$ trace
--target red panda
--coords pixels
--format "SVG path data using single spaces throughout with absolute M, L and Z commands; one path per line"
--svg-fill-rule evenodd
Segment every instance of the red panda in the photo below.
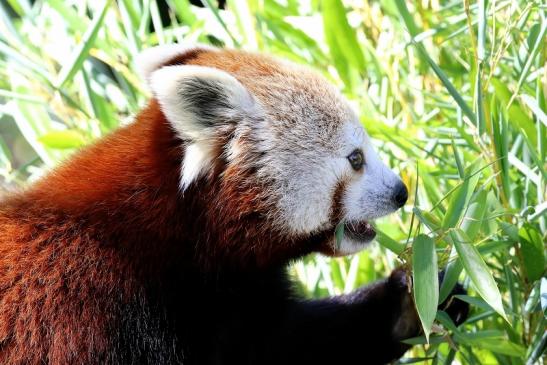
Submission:
M 380 364 L 400 357 L 408 347 L 399 341 L 419 333 L 419 324 L 402 270 L 397 270 L 387 279 L 347 295 L 312 301 L 296 297 L 286 271 L 287 264 L 308 254 L 347 255 L 363 249 L 376 235 L 370 222 L 401 207 L 408 197 L 405 185 L 378 158 L 357 116 L 339 92 L 315 73 L 300 66 L 258 54 L 199 46 L 175 45 L 148 50 L 141 58 L 141 70 L 154 96 L 133 122 L 82 150 L 38 182 L 0 201 L 0 364 L 325 364 L 353 362 Z M 461 303 L 451 313 L 458 323 L 465 317 L 467 308 Z M 337 224 L 344 224 L 345 235 L 338 246 L 333 235 Z

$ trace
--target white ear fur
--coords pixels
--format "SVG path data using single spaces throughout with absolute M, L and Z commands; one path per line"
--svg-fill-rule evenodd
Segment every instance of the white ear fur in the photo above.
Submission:
M 174 57 L 182 55 L 192 50 L 201 49 L 211 51 L 218 50 L 215 48 L 210 46 L 199 44 L 187 44 L 172 44 L 162 45 L 146 49 L 136 56 L 135 62 L 137 69 L 141 77 L 148 82 L 149 82 L 151 74 L 167 62 L 173 59 Z
M 240 117 L 251 112 L 254 102 L 249 92 L 234 77 L 223 71 L 214 68 L 188 65 L 190 66 L 170 66 L 164 67 L 152 73 L 150 85 L 155 96 L 159 102 L 162 110 L 176 131 L 183 137 L 189 137 L 196 140 L 208 138 L 207 134 L 213 131 L 223 120 Z
M 182 165 L 180 182 L 179 184 L 181 191 L 185 191 L 190 185 L 196 179 L 210 168 L 212 164 L 212 159 L 211 146 L 204 143 L 193 143 L 186 146 L 186 148 Z
M 228 73 L 214 68 L 187 65 L 185 66 L 167 66 L 153 72 L 150 77 L 150 86 L 165 116 L 179 137 L 189 142 L 186 148 L 181 175 L 181 189 L 185 190 L 195 179 L 208 170 L 212 164 L 214 156 L 212 154 L 213 147 L 217 140 L 230 124 L 242 118 L 251 117 L 256 113 L 254 99 L 241 83 Z

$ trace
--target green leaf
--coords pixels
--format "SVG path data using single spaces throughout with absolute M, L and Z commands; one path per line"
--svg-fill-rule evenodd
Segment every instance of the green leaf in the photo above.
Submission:
M 432 335 L 427 339 L 423 336 L 415 337 L 407 339 L 406 339 L 402 341 L 401 342 L 412 345 L 423 345 L 428 344 L 432 345 L 444 343 L 446 342 L 446 340 L 444 336 Z
M 12 9 L 20 16 L 24 16 L 25 12 L 29 11 L 28 7 L 28 3 L 25 7 L 21 5 L 26 3 L 14 0 L 8 0 L 8 2 Z M 3 6 L 1 5 L 0 5 L 1 8 Z
M 341 0 L 324 0 L 322 3 L 322 12 L 325 36 L 333 61 L 337 70 L 345 84 L 351 89 L 355 75 L 366 71 L 366 64 L 360 44 L 358 43 L 354 29 L 350 27 L 346 17 L 346 12 Z
M 453 192 L 445 215 L 443 221 L 442 227 L 445 229 L 456 227 L 459 221 L 466 209 L 469 201 L 478 182 L 480 174 L 476 173 L 466 177 L 458 188 Z
M 538 332 L 535 340 L 530 347 L 531 351 L 529 356 L 526 362 L 526 365 L 532 365 L 537 364 L 540 357 L 544 355 L 547 344 L 547 331 L 541 332 L 541 326 Z
M 467 344 L 488 350 L 492 352 L 514 357 L 521 358 L 525 356 L 526 351 L 524 347 L 509 341 L 503 338 L 479 338 L 475 339 L 468 339 Z
M 38 140 L 38 136 L 45 134 L 52 128 L 53 122 L 49 113 L 44 105 L 29 102 L 21 100 L 14 100 L 16 107 L 12 108 L 11 113 L 21 133 L 27 142 L 31 145 L 34 150 L 45 163 L 51 166 L 57 158 L 56 154 L 44 147 Z M 15 92 L 21 94 L 32 94 L 32 90 L 23 85 L 16 85 L 18 79 L 14 79 L 13 84 Z
M 522 128 L 525 132 L 526 137 L 534 144 L 537 142 L 537 137 L 535 133 L 535 129 L 534 122 L 518 103 L 509 104 L 511 97 L 511 93 L 506 84 L 496 78 L 492 78 L 491 83 L 494 88 L 496 99 L 499 100 L 504 115 L 506 115 L 509 122 L 515 129 L 519 130 Z M 528 99 L 524 98 L 524 102 L 528 101 Z
M 413 290 L 416 307 L 426 338 L 429 339 L 429 335 L 434 321 L 437 310 L 439 291 L 437 257 L 435 249 L 435 243 L 431 237 L 421 234 L 414 239 L 412 260 L 413 270 Z
M 91 48 L 92 47 L 100 29 L 111 1 L 112 0 L 105 0 L 104 4 L 99 14 L 94 19 L 89 28 L 84 35 L 78 47 L 74 51 L 71 56 L 71 59 L 64 65 L 60 71 L 55 84 L 57 88 L 61 88 L 68 80 L 72 78 L 77 71 L 81 68 L 83 63 L 87 57 Z
M 50 132 L 38 138 L 41 143 L 50 148 L 59 149 L 65 149 L 76 148 L 81 146 L 85 144 L 85 139 L 82 134 L 74 130 L 68 130 L 64 131 L 58 131 Z
M 465 177 L 465 173 L 463 165 L 455 143 L 453 138 L 452 140 L 451 138 L 451 143 L 457 168 L 458 168 L 458 173 L 461 179 L 464 179 Z
M 411 36 L 414 37 L 421 33 L 421 29 L 417 26 L 412 15 L 410 13 L 408 9 L 404 0 L 396 0 L 395 3 L 404 22 Z
M 507 321 L 507 318 L 504 310 L 500 292 L 494 279 L 488 267 L 475 247 L 469 240 L 463 231 L 459 230 L 454 230 L 449 232 L 464 269 L 471 280 L 480 296 L 498 313 Z
M 87 22 L 82 20 L 81 16 L 80 16 L 75 8 L 70 6 L 66 1 L 60 0 L 47 0 L 47 4 L 58 13 L 62 18 L 66 26 L 70 27 L 71 31 L 76 31 L 72 35 L 80 34 L 84 33 L 88 26 Z
M 535 99 L 528 95 L 523 94 L 525 95 L 521 95 L 521 98 L 524 102 L 536 116 L 540 122 L 547 126 L 547 116 L 543 110 L 540 107 Z
M 414 207 L 413 210 L 414 213 L 421 223 L 425 224 L 431 231 L 435 231 L 439 229 L 440 224 L 439 220 L 432 213 L 425 211 L 423 211 L 417 207 Z
M 211 12 L 220 25 L 224 30 L 228 36 L 229 36 L 233 43 L 236 47 L 240 45 L 239 41 L 236 38 L 232 33 L 221 15 L 219 10 L 218 7 L 213 4 L 211 0 L 202 0 L 202 4 Z
M 474 240 L 478 233 L 482 225 L 484 216 L 487 210 L 487 198 L 488 192 L 485 190 L 480 190 L 473 197 L 470 202 L 467 208 L 464 216 L 461 223 L 461 228 L 471 240 Z
M 529 53 L 525 64 L 523 68 L 518 81 L 516 90 L 513 95 L 509 104 L 511 104 L 511 102 L 514 98 L 519 92 L 524 82 L 529 75 L 529 71 L 533 64 L 536 56 L 545 40 L 544 36 L 547 31 L 547 21 L 544 21 L 542 25 L 541 30 L 537 33 L 537 37 L 532 48 Z
M 244 43 L 251 49 L 257 49 L 257 35 L 260 35 L 255 30 L 255 18 L 252 14 L 250 3 L 246 1 L 235 1 L 231 0 L 229 3 L 230 8 L 233 12 L 236 18 L 239 32 L 243 37 Z
M 545 270 L 545 265 L 546 263 L 544 251 L 544 244 L 541 235 L 533 225 L 529 224 L 524 224 L 524 226 L 519 229 L 519 238 L 523 262 L 526 274 L 528 278 L 532 282 L 542 277 Z
M 396 0 L 396 4 L 398 9 L 409 32 L 413 39 L 412 42 L 414 44 L 420 55 L 429 65 L 445 87 L 449 93 L 472 123 L 476 123 L 476 116 L 452 83 L 441 69 L 433 60 L 423 45 L 414 39 L 421 31 L 419 27 L 416 24 L 406 5 L 405 0 Z
M 466 302 L 475 307 L 480 308 L 486 311 L 491 310 L 492 310 L 491 306 L 482 299 L 477 297 L 473 297 L 468 295 L 455 295 L 454 297 Z
M 383 232 L 381 231 L 376 227 L 377 234 L 376 236 L 376 240 L 379 244 L 393 252 L 398 255 L 402 254 L 405 248 L 405 245 L 396 241 Z
M 422 44 L 415 44 L 417 49 L 420 53 L 425 59 L 447 90 L 448 92 L 456 102 L 463 112 L 470 120 L 472 123 L 477 124 L 475 115 L 469 106 L 464 100 L 462 96 L 446 75 L 442 70 L 433 60 L 429 55 L 425 48 Z
M 439 296 L 439 303 L 443 303 L 448 297 L 457 283 L 459 275 L 463 269 L 461 262 L 457 256 L 457 252 L 453 246 L 450 255 L 450 261 L 446 267 L 443 280 L 441 284 Z

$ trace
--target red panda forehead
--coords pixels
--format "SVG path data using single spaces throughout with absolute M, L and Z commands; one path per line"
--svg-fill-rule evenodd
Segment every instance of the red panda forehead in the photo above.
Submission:
M 298 135 L 299 130 L 310 138 L 314 133 L 327 139 L 333 141 L 332 136 L 338 133 L 346 122 L 357 118 L 344 98 L 340 94 L 336 88 L 317 73 L 305 67 L 264 55 L 234 50 L 219 50 L 217 51 L 203 51 L 188 57 L 188 62 L 192 64 L 217 68 L 229 73 L 245 86 L 258 100 L 277 132 L 281 133 L 286 129 L 292 134 Z
M 269 56 L 251 53 L 243 51 L 208 48 L 202 48 L 196 47 L 171 58 L 160 66 L 185 65 L 192 65 L 209 67 L 218 69 L 229 73 L 238 79 L 242 80 L 253 77 L 272 75 L 280 72 L 281 67 L 281 62 Z
M 275 102 L 277 97 L 284 95 L 284 99 L 291 99 L 295 102 L 305 102 L 309 105 L 324 106 L 325 112 L 346 108 L 336 89 L 321 76 L 305 67 L 265 55 L 236 50 L 201 48 L 197 47 L 182 53 L 165 62 L 162 66 L 183 65 L 194 65 L 215 68 L 226 72 L 232 75 L 252 93 L 260 99 Z
M 296 137 L 312 138 L 323 146 L 328 147 L 337 141 L 333 136 L 339 135 L 347 122 L 357 118 L 337 89 L 317 73 L 305 67 L 265 55 L 236 50 L 205 48 L 198 47 L 179 54 L 168 61 L 162 66 L 181 65 L 192 65 L 216 68 L 229 73 L 254 95 L 264 110 L 275 132 L 281 136 L 285 134 Z
M 252 93 L 259 99 L 266 110 L 276 121 L 290 128 L 315 128 L 323 133 L 334 134 L 346 122 L 354 118 L 354 114 L 347 103 L 330 84 L 315 75 L 298 75 L 291 74 L 265 78 L 257 81 L 252 86 Z

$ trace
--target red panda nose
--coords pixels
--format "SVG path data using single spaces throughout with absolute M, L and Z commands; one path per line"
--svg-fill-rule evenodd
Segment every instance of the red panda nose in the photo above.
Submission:
M 408 191 L 406 185 L 401 181 L 399 181 L 396 185 L 394 189 L 394 193 L 392 198 L 395 205 L 399 208 L 403 206 L 406 202 L 408 198 Z

